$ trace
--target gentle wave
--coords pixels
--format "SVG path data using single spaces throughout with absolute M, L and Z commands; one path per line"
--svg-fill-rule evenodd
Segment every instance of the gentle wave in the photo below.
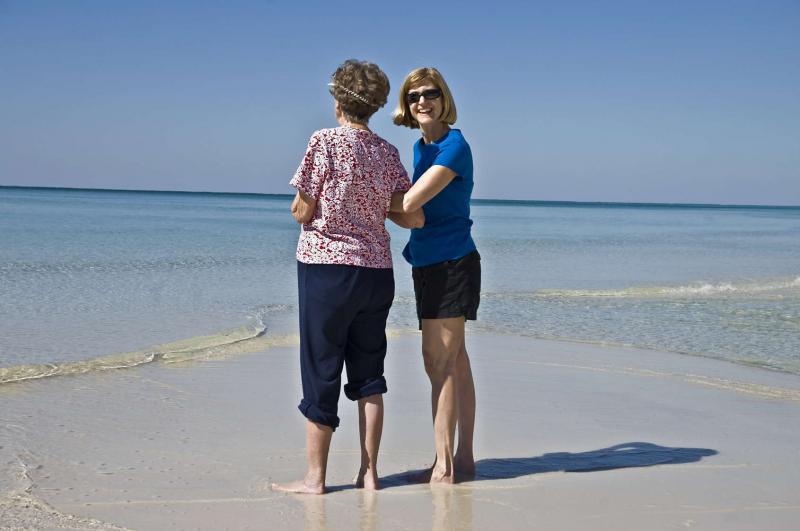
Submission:
M 576 297 L 612 297 L 616 298 L 683 297 L 696 297 L 726 295 L 739 295 L 764 294 L 786 290 L 800 289 L 800 277 L 777 279 L 743 282 L 722 282 L 717 284 L 701 282 L 677 286 L 666 286 L 634 287 L 616 290 L 537 290 L 537 294 L 547 296 Z
M 24 365 L 0 368 L 0 385 L 10 383 L 56 376 L 75 375 L 108 370 L 130 368 L 154 362 L 158 362 L 170 364 L 227 359 L 234 356 L 268 350 L 272 348 L 294 346 L 299 344 L 299 336 L 295 334 L 272 336 L 266 335 L 266 326 L 262 325 L 256 326 L 247 326 L 206 336 L 200 336 L 160 345 L 137 351 L 110 355 L 73 362 Z M 387 337 L 393 338 L 416 330 L 410 328 L 386 329 Z
M 105 370 L 129 368 L 157 361 L 171 363 L 220 358 L 235 354 L 254 352 L 276 346 L 289 345 L 297 341 L 296 336 L 265 337 L 266 327 L 260 322 L 258 326 L 246 326 L 231 330 L 223 331 L 211 335 L 195 337 L 131 352 L 114 354 L 81 361 L 24 365 L 0 368 L 0 384 L 64 375 L 73 375 Z

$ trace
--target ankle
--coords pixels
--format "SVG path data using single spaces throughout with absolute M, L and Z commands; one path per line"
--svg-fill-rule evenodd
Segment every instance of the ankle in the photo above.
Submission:
M 454 459 L 447 459 L 443 460 L 437 459 L 432 468 L 433 472 L 439 475 L 447 475 L 451 473 L 454 468 Z
M 472 450 L 465 450 L 459 449 L 454 457 L 454 462 L 465 461 L 474 461 L 474 455 Z
M 366 463 L 368 464 L 363 464 L 360 466 L 359 473 L 362 474 L 374 474 L 377 468 L 376 464 Z
M 308 486 L 324 486 L 325 482 L 325 473 L 318 471 L 313 471 L 309 470 L 304 478 L 303 482 Z

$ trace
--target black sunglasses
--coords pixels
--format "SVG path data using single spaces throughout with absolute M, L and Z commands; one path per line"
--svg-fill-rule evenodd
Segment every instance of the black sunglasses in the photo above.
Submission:
M 442 91 L 439 89 L 429 89 L 421 92 L 417 92 L 413 91 L 406 94 L 406 100 L 408 104 L 416 103 L 420 101 L 421 97 L 423 97 L 427 100 L 433 100 L 437 99 L 442 96 Z

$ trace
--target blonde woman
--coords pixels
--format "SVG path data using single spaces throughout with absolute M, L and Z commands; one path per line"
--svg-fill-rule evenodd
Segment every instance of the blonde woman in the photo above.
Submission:
M 470 200 L 473 187 L 473 162 L 470 148 L 460 130 L 451 128 L 457 117 L 456 108 L 450 89 L 439 71 L 434 68 L 419 68 L 407 75 L 400 90 L 399 104 L 394 116 L 394 124 L 420 130 L 421 138 L 414 144 L 414 166 L 413 185 L 409 191 L 393 200 L 392 209 L 399 212 L 414 212 L 422 207 L 425 217 L 425 227 L 412 229 L 410 239 L 402 254 L 412 266 L 417 312 L 422 332 L 422 351 L 425 369 L 430 381 L 436 457 L 433 466 L 422 477 L 429 482 L 451 483 L 475 475 L 473 440 L 476 404 L 474 383 L 465 341 L 465 321 L 476 319 L 480 296 L 480 256 L 471 235 Z M 458 446 L 456 451 L 456 428 L 458 436 Z

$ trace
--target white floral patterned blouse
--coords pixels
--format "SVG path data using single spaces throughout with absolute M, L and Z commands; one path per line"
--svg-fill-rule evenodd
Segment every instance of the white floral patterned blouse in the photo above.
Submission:
M 304 157 L 290 184 L 318 202 L 311 222 L 303 225 L 297 248 L 297 260 L 309 264 L 338 264 L 377 268 L 391 268 L 390 236 L 384 227 L 392 194 L 397 191 L 407 191 L 412 184 L 394 146 L 371 131 L 346 127 L 317 130 L 311 137 Z

